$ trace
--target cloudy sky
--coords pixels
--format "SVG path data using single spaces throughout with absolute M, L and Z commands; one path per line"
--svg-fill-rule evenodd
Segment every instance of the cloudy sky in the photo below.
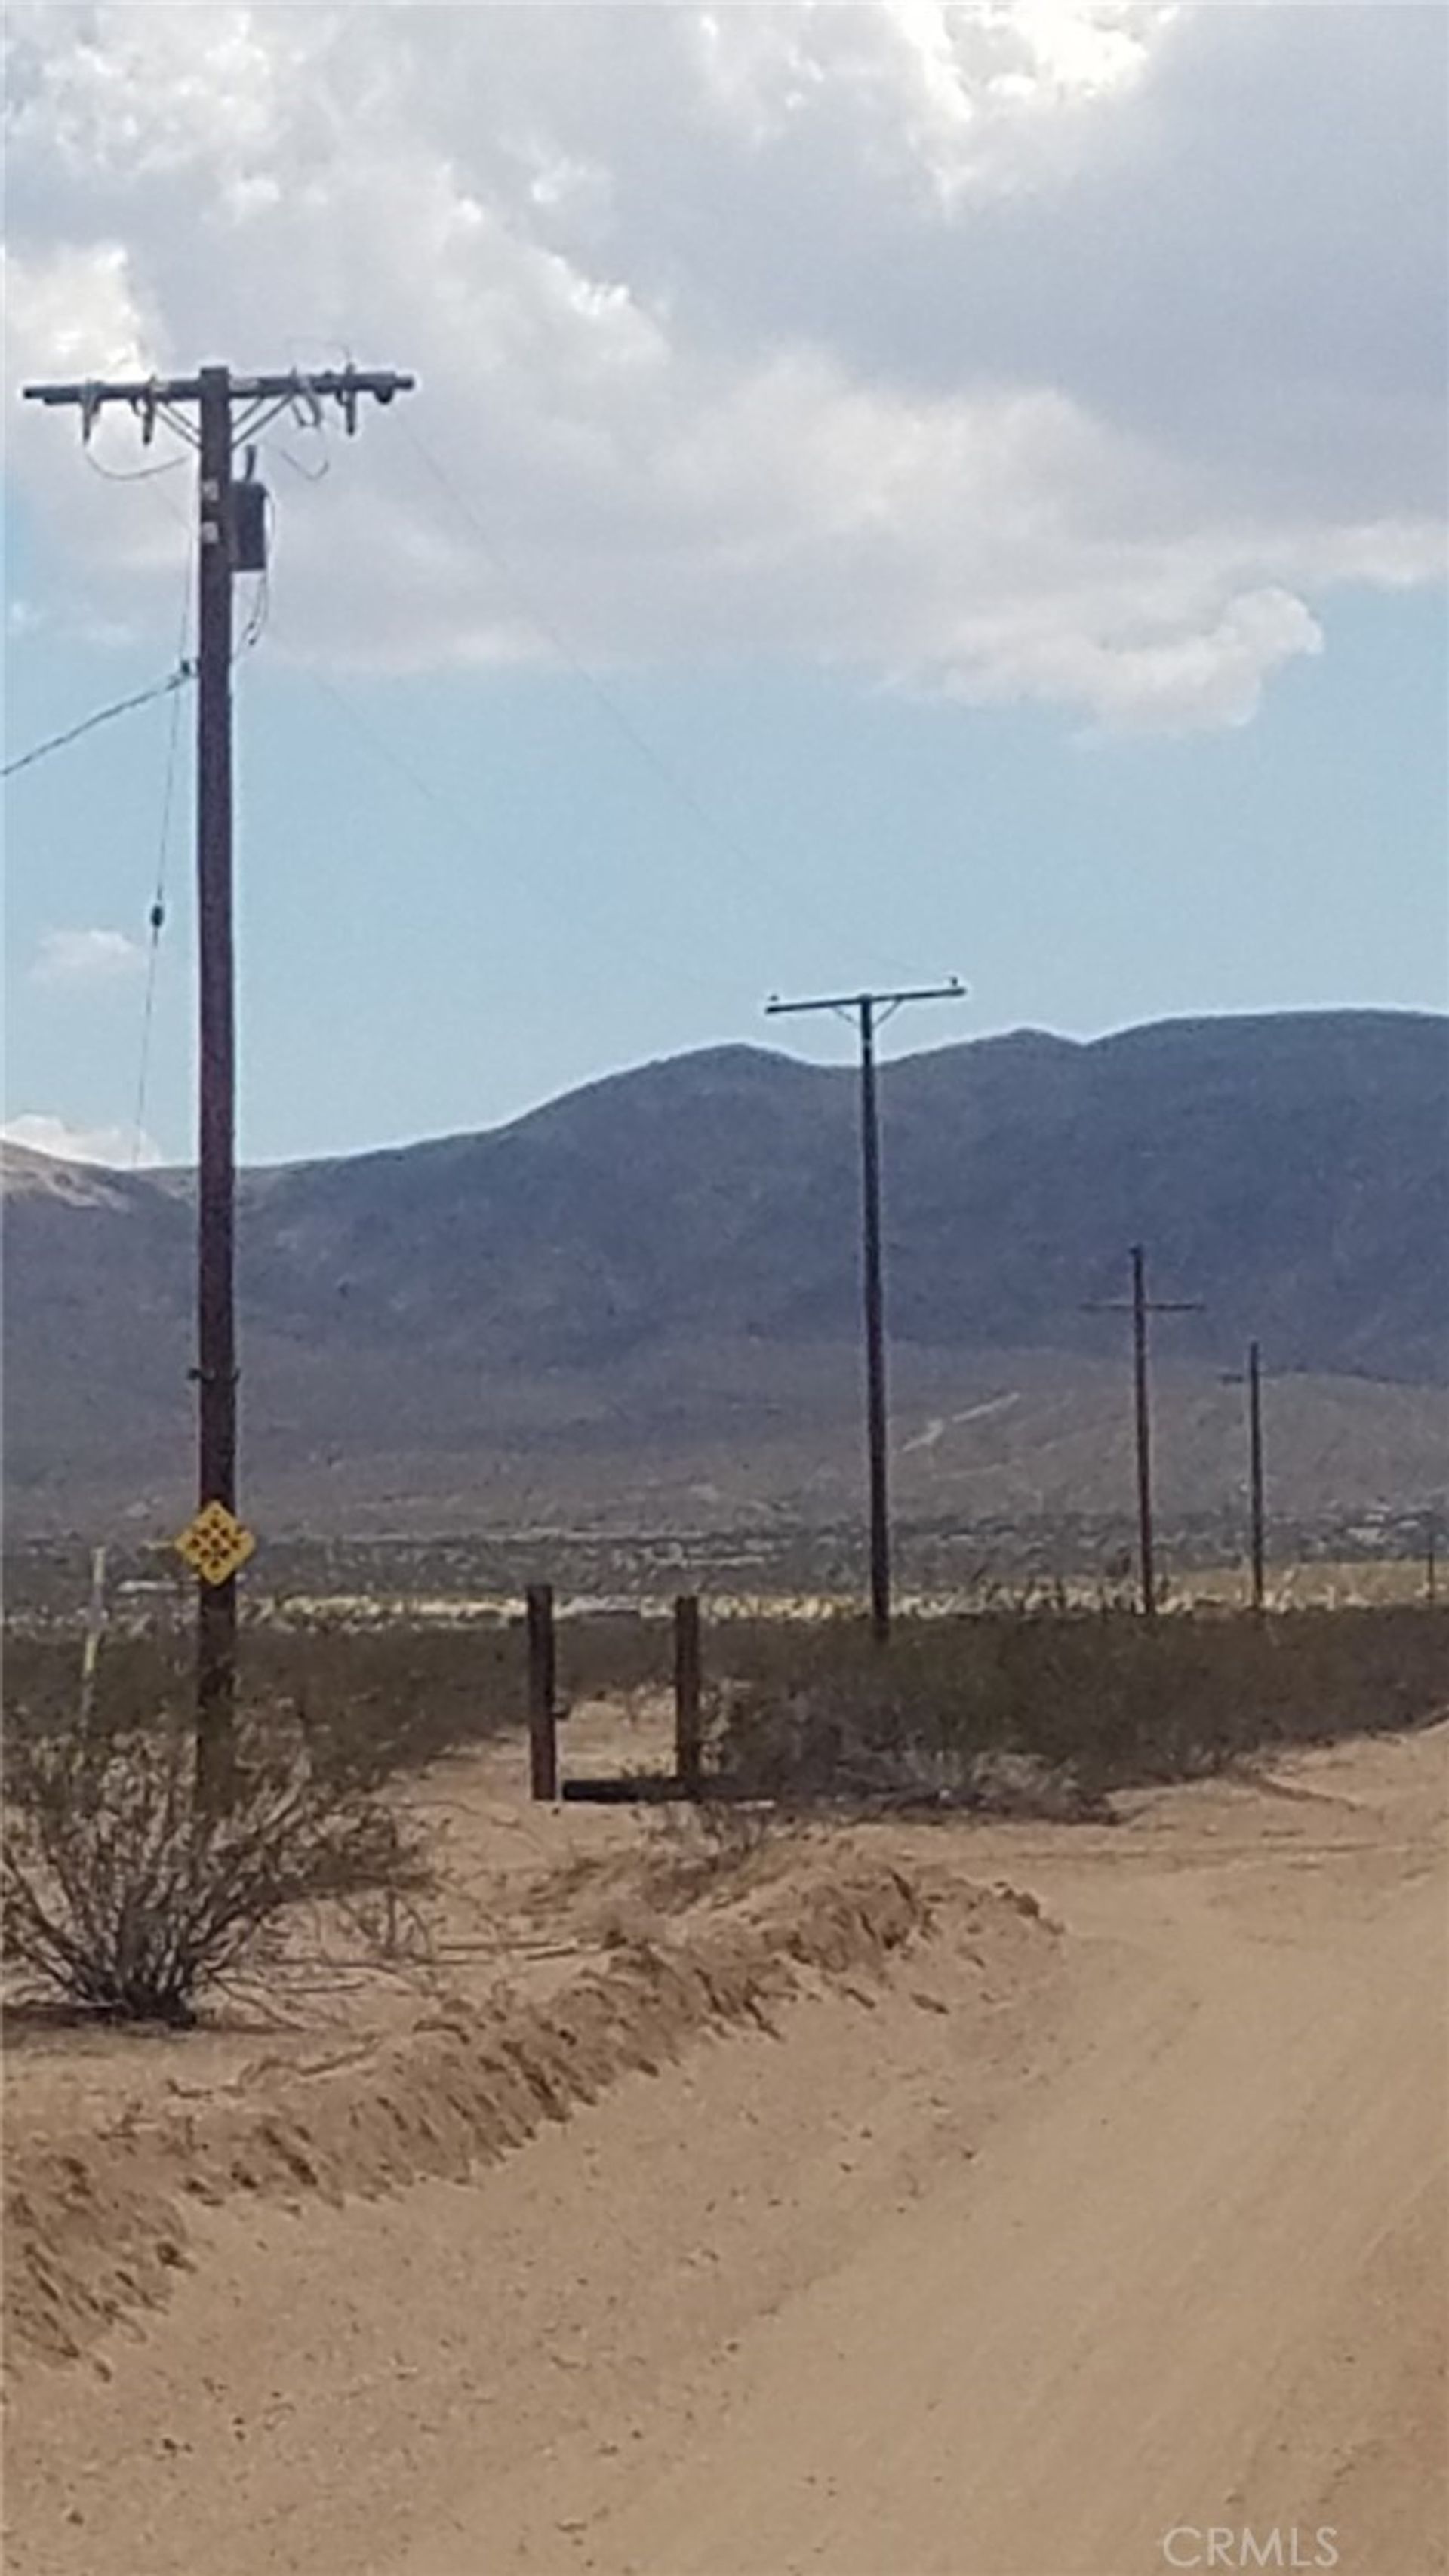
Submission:
M 238 670 L 245 1150 L 268 1159 L 484 1124 L 619 1063 L 761 1030 L 767 991 L 964 974 L 970 1005 L 910 1029 L 913 1043 L 1028 1022 L 1083 1034 L 1162 1014 L 1346 1003 L 1440 1007 L 1444 993 L 1447 13 L 1439 6 L 1163 5 L 1161 0 L 881 0 L 874 6 L 65 6 L 8 11 L 9 753 L 164 675 L 185 645 L 190 456 L 113 418 L 82 454 L 73 418 L 17 404 L 33 377 L 357 362 L 415 369 L 420 390 L 343 436 L 282 422 L 259 460 L 275 500 L 273 569 Z M 10 1114 L 16 1133 L 124 1156 L 137 1113 L 149 907 L 159 864 L 168 881 L 142 1121 L 150 1150 L 183 1157 L 191 1124 L 190 703 L 178 696 L 122 717 L 10 785 Z

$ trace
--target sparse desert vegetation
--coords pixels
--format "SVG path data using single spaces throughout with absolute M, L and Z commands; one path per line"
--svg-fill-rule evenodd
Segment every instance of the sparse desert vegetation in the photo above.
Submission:
M 1098 1611 L 1031 1603 L 962 1617 L 901 1622 L 884 1652 L 857 1621 L 837 1620 L 800 1628 L 759 1626 L 721 1639 L 730 1674 L 718 1694 L 714 1758 L 718 1778 L 735 1791 L 807 1803 L 887 1798 L 966 1806 L 1037 1805 L 1041 1812 L 1096 1812 L 1115 1790 L 1210 1774 L 1247 1755 L 1423 1723 L 1449 1704 L 1449 1623 L 1425 1608 L 1288 1611 L 1266 1620 L 1204 1612 L 1147 1622 L 1114 1605 Z
M 89 2014 L 185 2022 L 208 1986 L 244 1962 L 255 1968 L 292 1908 L 364 1894 L 411 1894 L 427 1883 L 429 1856 L 382 1792 L 517 1725 L 525 1699 L 523 1644 L 519 1624 L 253 1626 L 244 1639 L 237 1800 L 219 1815 L 198 1805 L 188 1716 L 193 1667 L 181 1639 L 152 1632 L 121 1635 L 106 1646 L 87 1723 L 78 1720 L 74 1639 L 54 1634 L 17 1639 L 7 1669 L 5 1924 L 10 1980 Z M 1425 1724 L 1449 1704 L 1448 1621 L 1434 1608 L 1403 1606 L 1284 1610 L 1266 1619 L 1201 1608 L 1146 1623 L 1109 1595 L 1089 1609 L 1060 1590 L 997 1591 L 974 1613 L 901 1619 L 885 1651 L 853 1615 L 717 1619 L 706 1626 L 704 1821 L 655 1824 L 650 1878 L 693 1892 L 748 1859 L 763 1829 L 746 1810 L 937 1810 L 1101 1820 L 1116 1792 L 1207 1775 L 1284 1748 Z M 565 1769 L 570 1707 L 604 1703 L 620 1712 L 627 1773 L 629 1717 L 659 1703 L 668 1677 L 668 1631 L 660 1620 L 614 1615 L 559 1623 Z
M 7 29 L 12 563 L 4 1249 L 4 1713 L 0 1755 L 4 2576 L 1131 2576 L 1172 2567 L 1449 2576 L 1444 1993 L 1449 1990 L 1449 1023 L 1444 986 L 1443 308 L 1449 9 L 1145 0 L 167 9 L 15 8 Z

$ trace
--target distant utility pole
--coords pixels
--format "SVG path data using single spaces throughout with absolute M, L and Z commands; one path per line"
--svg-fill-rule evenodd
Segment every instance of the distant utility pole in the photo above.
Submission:
M 1252 1603 L 1255 1614 L 1262 1615 L 1265 1605 L 1266 1514 L 1260 1347 L 1258 1340 L 1250 1340 L 1248 1352 L 1248 1390 Z
M 1092 1302 L 1083 1309 L 1090 1313 L 1131 1313 L 1133 1329 L 1134 1393 L 1141 1599 L 1142 1616 L 1155 1619 L 1157 1604 L 1153 1502 L 1148 1332 L 1149 1315 L 1203 1312 L 1200 1301 L 1152 1301 L 1147 1294 L 1145 1249 L 1140 1245 L 1131 1246 L 1132 1293 L 1129 1301 Z
M 875 1049 L 876 1030 L 907 1003 L 963 999 L 967 988 L 955 977 L 941 986 L 790 1001 L 773 997 L 766 1003 L 766 1016 L 828 1012 L 856 1020 L 860 1043 L 860 1122 L 862 1165 L 863 1270 L 866 1371 L 871 1625 L 877 1643 L 888 1640 L 891 1617 L 891 1586 L 887 1436 L 886 1360 L 882 1260 L 880 1148 Z
M 1261 1616 L 1265 1608 L 1266 1516 L 1260 1344 L 1254 1339 L 1248 1345 L 1246 1373 L 1242 1376 L 1228 1376 L 1225 1384 L 1246 1384 L 1248 1396 L 1249 1487 L 1251 1558 L 1251 1596 L 1254 1613 Z
M 232 728 L 232 583 L 237 573 L 266 569 L 266 496 L 248 464 L 244 480 L 233 478 L 233 451 L 289 410 L 321 423 L 324 403 L 335 402 L 351 435 L 363 395 L 385 404 L 415 384 L 410 375 L 351 367 L 314 374 L 236 375 L 225 365 L 208 365 L 189 377 L 41 384 L 24 387 L 24 399 L 77 410 L 86 442 L 102 410 L 124 404 L 138 420 L 142 444 L 150 446 L 160 419 L 198 450 L 197 877 L 199 964 L 199 1108 L 196 1367 L 200 1512 L 220 1506 L 213 1554 L 199 1587 L 197 1686 L 198 1778 L 203 1795 L 219 1803 L 229 1783 L 235 1687 L 237 1610 L 235 1571 L 220 1577 L 216 1569 L 246 1552 L 226 1537 L 237 1505 L 237 1387 L 234 1274 L 235 1128 Z

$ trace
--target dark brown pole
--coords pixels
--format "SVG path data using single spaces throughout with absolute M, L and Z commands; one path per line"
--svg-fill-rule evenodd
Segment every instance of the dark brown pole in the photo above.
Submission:
M 1150 1620 L 1157 1614 L 1152 1486 L 1147 1302 L 1144 1247 L 1135 1244 L 1131 1249 L 1136 1454 L 1141 1598 L 1142 1615 Z
M 1083 1311 L 1095 1313 L 1130 1313 L 1133 1331 L 1135 1442 L 1138 1509 L 1141 1612 L 1145 1619 L 1154 1620 L 1157 1613 L 1152 1467 L 1148 1321 L 1150 1315 L 1203 1312 L 1199 1301 L 1152 1301 L 1147 1294 L 1145 1248 L 1138 1243 L 1130 1248 L 1132 1291 L 1129 1301 L 1093 1301 Z
M 526 1597 L 528 1654 L 528 1698 L 531 1796 L 535 1801 L 554 1802 L 558 1795 L 556 1684 L 556 1651 L 553 1590 L 549 1584 L 528 1586 Z
M 945 985 L 786 1001 L 774 996 L 766 1005 L 766 1016 L 830 1011 L 857 1021 L 861 1052 L 860 1069 L 864 1304 L 865 1316 L 871 1629 L 876 1642 L 888 1642 L 891 1619 L 891 1580 L 887 1444 L 887 1409 L 880 1172 L 881 1163 L 875 1053 L 877 1009 L 887 1018 L 908 1003 L 965 998 L 965 988 L 956 977 Z
M 198 582 L 197 874 L 199 961 L 199 1076 L 197 1346 L 192 1374 L 198 1387 L 198 1476 L 200 1504 L 236 1509 L 237 1381 L 234 1295 L 235 1055 L 232 893 L 231 585 L 236 563 L 232 477 L 233 405 L 241 406 L 240 436 L 302 403 L 316 416 L 324 401 L 336 403 L 351 434 L 361 395 L 386 403 L 414 387 L 414 378 L 393 370 L 359 371 L 349 362 L 345 369 L 235 376 L 225 365 L 207 366 L 194 376 L 53 382 L 22 387 L 25 400 L 79 411 L 83 441 L 107 407 L 129 408 L 149 445 L 161 418 L 183 429 L 175 414 L 195 408 L 199 457 Z M 200 1585 L 197 1649 L 197 1749 L 199 1793 L 213 1806 L 229 1796 L 235 1691 L 237 1605 L 235 1577 L 222 1585 Z
M 231 688 L 232 624 L 231 469 L 231 378 L 226 366 L 199 371 L 199 456 L 197 814 L 197 883 L 199 962 L 199 1091 L 197 1341 L 199 1504 L 217 1502 L 234 1512 L 237 1498 L 237 1388 L 234 1283 L 235 1103 Z M 198 1614 L 197 1714 L 198 1780 L 204 1800 L 224 1803 L 230 1780 L 236 1673 L 237 1594 L 235 1577 L 222 1584 L 201 1583 Z
M 702 1780 L 701 1675 L 700 1607 L 697 1595 L 677 1596 L 674 1606 L 674 1681 L 676 1732 L 676 1771 L 683 1794 L 694 1799 L 700 1795 Z
M 1262 1615 L 1265 1605 L 1265 1490 L 1260 1351 L 1259 1342 L 1254 1340 L 1249 1343 L 1248 1366 L 1251 1529 L 1252 1603 L 1255 1614 Z
M 859 1001 L 863 1242 L 863 1282 L 866 1355 L 869 1500 L 870 1603 L 872 1634 L 879 1643 L 888 1641 L 891 1621 L 891 1579 L 887 1439 L 887 1404 L 882 1245 L 879 1120 L 875 1054 L 874 1010 L 870 996 Z

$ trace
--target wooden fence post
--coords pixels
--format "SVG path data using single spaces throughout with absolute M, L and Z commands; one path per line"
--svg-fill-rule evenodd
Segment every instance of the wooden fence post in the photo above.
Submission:
M 558 1795 L 556 1668 L 553 1592 L 549 1584 L 530 1585 L 526 1592 L 528 1652 L 528 1698 L 531 1796 L 535 1801 L 554 1802 Z
M 674 1683 L 676 1730 L 676 1770 L 683 1793 L 690 1798 L 700 1796 L 702 1781 L 701 1663 L 699 1601 L 697 1595 L 677 1596 L 674 1606 Z

